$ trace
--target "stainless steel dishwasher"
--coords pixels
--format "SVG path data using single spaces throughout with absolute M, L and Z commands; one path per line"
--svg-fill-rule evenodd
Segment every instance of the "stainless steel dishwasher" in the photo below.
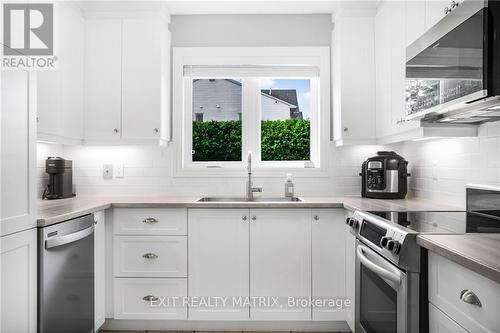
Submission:
M 38 333 L 94 333 L 94 216 L 91 214 L 38 229 Z

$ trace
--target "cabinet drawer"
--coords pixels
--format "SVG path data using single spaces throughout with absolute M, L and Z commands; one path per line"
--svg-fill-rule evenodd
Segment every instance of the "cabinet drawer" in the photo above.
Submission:
M 466 333 L 468 332 L 445 314 L 433 305 L 429 303 L 429 333 Z
M 138 278 L 114 278 L 114 319 L 136 319 L 187 320 L 187 311 L 186 307 L 182 306 L 182 298 L 187 296 L 187 283 L 186 279 L 160 279 L 156 278 L 150 279 Z M 175 305 L 173 299 L 177 300 Z
M 187 277 L 187 236 L 114 236 L 114 273 L 115 277 Z
M 170 208 L 166 209 L 160 208 L 116 208 L 113 212 L 113 217 L 114 235 L 187 235 L 187 209 L 183 208 Z
M 500 284 L 499 284 L 476 273 L 445 258 L 433 253 L 429 253 L 429 301 L 463 327 L 468 331 L 473 332 L 500 332 L 500 318 L 497 311 L 500 307 Z M 465 291 L 470 291 L 474 293 L 481 303 L 481 306 L 473 305 L 465 302 L 461 300 L 461 294 Z

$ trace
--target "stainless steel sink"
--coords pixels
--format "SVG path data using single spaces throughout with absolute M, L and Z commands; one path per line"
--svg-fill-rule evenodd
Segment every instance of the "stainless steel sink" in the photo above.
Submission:
M 302 198 L 294 197 L 254 197 L 253 200 L 247 200 L 243 197 L 203 197 L 195 202 L 218 202 L 222 203 L 227 202 L 267 202 L 271 203 L 278 202 L 303 202 Z

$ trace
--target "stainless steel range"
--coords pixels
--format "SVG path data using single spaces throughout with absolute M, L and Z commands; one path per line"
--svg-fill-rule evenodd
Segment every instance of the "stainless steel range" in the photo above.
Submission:
M 417 245 L 416 239 L 418 234 L 455 234 L 477 232 L 500 233 L 500 190 L 482 186 L 472 186 L 467 189 L 467 211 L 458 212 L 355 212 L 354 216 L 346 220 L 356 238 L 356 268 L 355 331 L 370 333 L 419 333 L 428 331 L 427 286 L 427 253 Z

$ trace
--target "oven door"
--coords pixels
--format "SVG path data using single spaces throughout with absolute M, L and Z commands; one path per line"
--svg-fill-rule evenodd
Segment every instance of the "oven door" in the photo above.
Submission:
M 356 277 L 355 322 L 356 333 L 401 333 L 418 332 L 418 305 L 413 309 L 409 308 L 408 289 L 408 278 L 406 273 L 395 266 L 371 249 L 358 240 L 356 241 Z M 411 318 L 414 310 L 417 314 L 417 319 Z

